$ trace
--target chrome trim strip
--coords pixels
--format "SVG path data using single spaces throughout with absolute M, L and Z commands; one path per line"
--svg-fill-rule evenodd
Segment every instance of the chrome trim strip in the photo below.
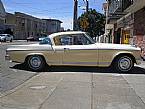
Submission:
M 111 62 L 99 62 L 99 64 L 109 64 L 113 62 Z
M 54 51 L 52 50 L 46 50 L 40 49 L 42 50 L 7 50 L 8 52 L 17 51 Z
M 98 62 L 63 62 L 63 64 L 96 64 L 97 66 Z

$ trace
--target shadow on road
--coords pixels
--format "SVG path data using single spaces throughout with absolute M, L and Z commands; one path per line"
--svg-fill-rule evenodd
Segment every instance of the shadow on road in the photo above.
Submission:
M 145 69 L 144 69 L 140 67 L 134 67 L 132 70 L 132 71 L 124 73 L 115 72 L 114 69 L 113 69 L 110 67 L 106 68 L 102 67 L 104 68 L 98 67 L 88 67 L 84 66 L 86 67 L 83 66 L 79 67 L 73 66 L 69 67 L 71 66 L 52 66 L 48 67 L 48 66 L 42 71 L 40 72 L 85 72 L 100 73 L 111 73 L 126 74 L 145 74 Z M 18 64 L 10 68 L 15 69 L 17 69 L 22 70 L 29 71 L 33 72 L 31 70 L 26 67 L 26 65 L 22 64 Z

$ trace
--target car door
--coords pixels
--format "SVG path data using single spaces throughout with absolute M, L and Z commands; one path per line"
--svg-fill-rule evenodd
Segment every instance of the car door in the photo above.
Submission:
M 94 45 L 70 45 L 72 46 L 68 46 L 64 48 L 63 63 L 63 64 L 76 65 L 83 65 L 90 66 L 88 65 L 93 66 L 97 66 L 98 62 L 98 55 L 97 50 Z
M 98 62 L 98 52 L 97 47 L 96 45 L 91 43 L 90 41 L 86 41 L 87 39 L 84 34 L 76 34 L 74 35 L 64 35 L 60 36 L 59 43 L 61 43 L 61 44 L 55 47 L 55 51 L 61 53 L 59 52 L 63 53 L 62 58 L 62 64 L 67 65 L 87 65 L 87 66 L 91 65 L 96 66 Z
M 53 57 L 57 57 L 54 59 L 53 65 L 62 65 L 63 63 L 62 64 L 63 59 L 64 51 L 65 46 L 62 44 L 60 40 L 61 40 L 61 36 L 55 36 L 53 39 L 54 45 L 53 43 L 52 47 L 54 51 L 54 53 Z

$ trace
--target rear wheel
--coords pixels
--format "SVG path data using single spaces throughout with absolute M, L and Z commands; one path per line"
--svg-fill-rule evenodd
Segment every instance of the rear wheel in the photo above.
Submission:
M 34 71 L 41 71 L 45 66 L 45 61 L 42 56 L 36 55 L 32 55 L 34 56 L 30 56 L 26 59 L 28 59 L 27 62 L 29 68 Z
M 114 63 L 113 67 L 114 66 L 116 71 L 121 72 L 127 72 L 131 70 L 134 66 L 134 63 L 131 57 L 127 56 L 123 55 L 125 56 L 120 56 L 115 59 Z

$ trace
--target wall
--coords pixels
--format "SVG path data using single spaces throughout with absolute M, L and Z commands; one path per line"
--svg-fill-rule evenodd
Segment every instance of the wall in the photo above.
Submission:
M 134 40 L 135 44 L 136 44 L 141 48 L 143 52 L 141 52 L 145 54 L 145 8 L 142 9 L 134 13 Z
M 0 32 L 1 34 L 4 30 L 5 26 L 4 27 L 5 21 L 5 15 L 6 15 L 4 7 L 1 1 L 1 0 L 0 1 Z
M 49 34 L 59 32 L 61 31 L 61 24 L 62 22 L 58 20 L 54 19 L 42 19 L 47 22 L 46 23 L 47 28 L 46 26 L 47 30 L 47 34 Z

